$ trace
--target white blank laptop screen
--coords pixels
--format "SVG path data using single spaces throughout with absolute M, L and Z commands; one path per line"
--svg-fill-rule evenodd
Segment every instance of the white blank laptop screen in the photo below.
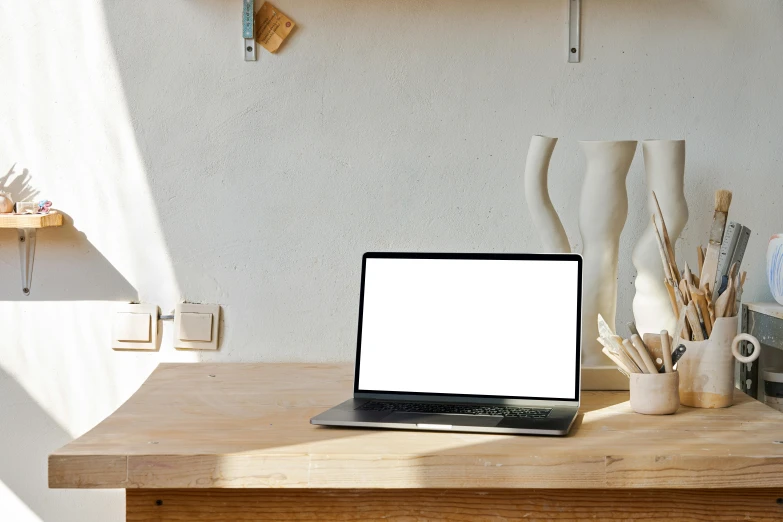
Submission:
M 365 270 L 358 390 L 563 399 L 576 400 L 578 301 L 578 264 L 576 260 L 436 259 L 368 258 Z

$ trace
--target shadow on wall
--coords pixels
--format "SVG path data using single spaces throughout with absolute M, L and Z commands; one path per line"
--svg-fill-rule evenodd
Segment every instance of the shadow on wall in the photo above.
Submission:
M 0 366 L 0 410 L 3 420 L 0 425 L 0 481 L 9 489 L 42 521 L 91 519 L 97 513 L 105 520 L 111 519 L 110 513 L 116 512 L 116 519 L 121 518 L 123 492 L 113 491 L 54 490 L 44 487 L 48 483 L 47 468 L 45 461 L 47 455 L 70 441 L 72 437 L 40 407 L 37 402 Z M 8 506 L 0 501 L 1 519 L 17 520 L 13 505 Z
M 112 264 L 88 239 L 86 235 L 75 227 L 73 218 L 63 211 L 64 223 L 62 227 L 41 229 L 37 234 L 36 252 L 31 293 L 28 297 L 22 293 L 21 269 L 18 251 L 18 240 L 15 229 L 0 229 L 0 269 L 3 275 L 0 279 L 0 300 L 49 301 L 99 300 L 136 301 L 139 293 Z M 32 183 L 32 177 L 26 168 L 18 173 L 13 165 L 10 170 L 0 178 L 0 190 L 9 193 L 15 201 L 33 201 L 40 193 Z

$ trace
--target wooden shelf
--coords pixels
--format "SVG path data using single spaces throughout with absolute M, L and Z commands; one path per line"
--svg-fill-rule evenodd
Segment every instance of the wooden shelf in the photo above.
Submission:
M 0 214 L 0 228 L 24 229 L 27 228 L 41 228 L 62 226 L 63 222 L 63 215 L 55 209 L 46 214 Z

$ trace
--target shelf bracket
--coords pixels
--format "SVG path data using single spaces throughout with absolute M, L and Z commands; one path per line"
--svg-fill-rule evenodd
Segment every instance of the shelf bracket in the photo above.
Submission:
M 579 63 L 581 54 L 580 30 L 581 24 L 581 0 L 567 0 L 568 4 L 568 22 L 569 26 L 568 47 L 568 63 Z
M 30 295 L 30 291 L 32 279 L 33 267 L 36 243 L 36 228 L 23 228 L 17 229 L 19 240 L 19 251 L 21 268 L 22 284 L 22 290 L 25 295 Z
M 244 55 L 245 61 L 256 61 L 256 44 L 254 36 L 254 15 L 255 13 L 254 0 L 243 0 L 243 15 L 242 19 L 243 23 Z

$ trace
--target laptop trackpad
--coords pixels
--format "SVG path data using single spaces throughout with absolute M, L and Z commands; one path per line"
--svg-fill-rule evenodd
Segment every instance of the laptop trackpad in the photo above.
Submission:
M 502 421 L 504 417 L 498 416 L 458 415 L 448 415 L 417 413 L 395 412 L 383 418 L 380 422 L 398 423 L 407 424 L 435 424 L 459 426 L 494 427 Z

